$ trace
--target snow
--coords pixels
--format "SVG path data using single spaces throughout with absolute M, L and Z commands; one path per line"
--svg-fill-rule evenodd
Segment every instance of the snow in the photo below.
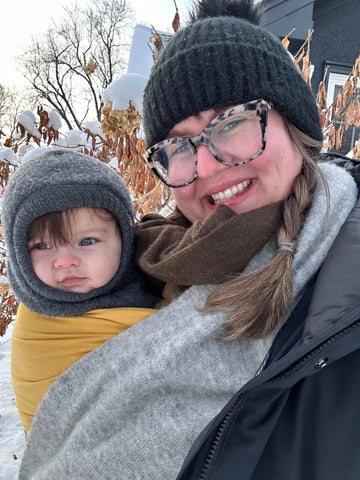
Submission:
M 16 166 L 18 165 L 18 158 L 12 149 L 8 147 L 0 147 L 0 162 L 4 162 Z
M 20 159 L 19 157 L 19 163 L 22 164 L 30 160 L 31 159 L 44 151 L 49 149 L 49 147 L 36 147 L 28 145 L 29 148 L 22 150 L 22 155 Z
M 50 110 L 48 113 L 49 120 L 47 126 L 48 128 L 52 128 L 51 127 L 55 130 L 59 130 L 61 128 L 62 124 L 60 117 L 56 111 L 54 110 Z
M 87 133 L 80 130 L 70 130 L 64 138 L 60 138 L 51 144 L 55 147 L 70 147 L 74 151 L 83 151 L 83 147 L 91 147 L 91 142 L 89 142 L 87 137 Z
M 25 437 L 23 428 L 19 419 L 14 400 L 14 394 L 11 383 L 10 368 L 10 341 L 13 328 L 13 323 L 10 324 L 4 337 L 0 337 L 0 359 L 1 363 L 0 376 L 0 480 L 16 480 L 21 459 L 25 446 Z
M 139 73 L 126 73 L 111 83 L 103 92 L 103 100 L 105 105 L 112 101 L 112 110 L 126 110 L 129 106 L 129 101 L 142 116 L 142 102 L 143 92 L 149 77 Z
M 88 121 L 85 125 L 85 130 L 89 130 L 92 134 L 100 136 L 101 138 L 105 140 L 106 137 L 105 136 L 102 131 L 101 126 L 101 122 L 99 121 Z
M 18 115 L 18 121 L 29 133 L 35 137 L 40 139 L 41 135 L 35 124 L 36 119 L 34 113 L 30 111 L 24 111 Z

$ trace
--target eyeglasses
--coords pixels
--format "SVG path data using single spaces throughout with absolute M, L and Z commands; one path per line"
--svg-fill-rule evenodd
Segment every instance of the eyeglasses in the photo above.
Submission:
M 260 99 L 232 107 L 211 121 L 200 134 L 194 137 L 179 137 L 167 139 L 156 144 L 146 151 L 146 161 L 157 176 L 168 186 L 172 188 L 179 188 L 190 184 L 195 181 L 198 176 L 197 160 L 197 147 L 204 144 L 218 162 L 230 166 L 239 166 L 247 163 L 261 155 L 265 149 L 268 112 L 272 107 L 270 103 Z

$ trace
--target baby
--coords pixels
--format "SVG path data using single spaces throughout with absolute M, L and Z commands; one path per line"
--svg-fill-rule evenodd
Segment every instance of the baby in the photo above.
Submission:
M 145 291 L 141 275 L 133 263 L 134 233 L 134 216 L 132 200 L 125 184 L 116 172 L 100 161 L 78 153 L 49 149 L 24 164 L 10 179 L 5 191 L 2 212 L 2 220 L 8 256 L 8 274 L 11 287 L 20 303 L 17 314 L 12 340 L 11 370 L 16 403 L 25 431 L 29 430 L 38 404 L 54 380 L 84 355 L 115 335 L 150 315 L 158 299 Z

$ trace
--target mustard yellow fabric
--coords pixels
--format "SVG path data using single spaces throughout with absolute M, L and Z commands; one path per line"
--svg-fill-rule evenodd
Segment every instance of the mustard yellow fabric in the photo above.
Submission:
M 114 336 L 146 318 L 156 311 L 155 309 L 135 308 L 115 308 L 94 310 L 78 316 L 66 317 L 51 317 L 30 311 L 24 304 L 20 304 L 18 310 L 12 337 L 11 356 L 11 370 L 13 387 L 15 394 L 15 399 L 21 421 L 26 431 L 30 429 L 33 417 L 39 403 L 53 381 L 83 356 Z

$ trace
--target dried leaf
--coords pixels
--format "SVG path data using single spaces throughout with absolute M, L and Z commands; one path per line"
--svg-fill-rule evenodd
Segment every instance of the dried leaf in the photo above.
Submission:
M 306 63 L 303 66 L 302 74 L 304 79 L 307 84 L 311 86 L 311 71 L 312 73 L 311 65 Z
M 318 107 L 320 111 L 325 110 L 327 107 L 327 94 L 324 81 L 321 81 L 319 84 L 317 98 Z
M 18 303 L 13 294 L 10 287 L 9 283 L 2 283 L 0 286 L 0 336 L 4 335 L 9 324 L 14 320 L 16 312 L 18 307 Z M 1 251 L 0 263 L 1 267 L 1 275 L 5 276 L 7 275 L 5 265 L 6 260 L 5 251 L 2 246 Z M 3 240 L 1 238 L 0 244 L 3 244 Z
M 29 133 L 27 135 L 27 139 L 26 141 L 27 145 L 30 141 L 34 141 L 39 147 L 40 145 L 40 139 Z
M 180 26 L 180 17 L 178 11 L 175 14 L 174 18 L 172 22 L 172 27 L 175 33 L 176 32 L 179 30 Z
M 324 130 L 326 128 L 330 125 L 331 122 L 330 119 L 330 111 L 328 110 L 324 110 L 320 112 L 319 113 L 321 124 Z
M 102 130 L 104 134 L 110 137 L 114 137 L 116 134 L 120 135 L 129 134 L 133 133 L 135 129 L 139 127 L 142 121 L 142 117 L 133 106 L 129 101 L 129 106 L 127 110 L 113 110 L 111 101 L 102 109 L 103 115 L 102 126 Z
M 149 45 L 154 44 L 155 50 L 154 52 L 153 50 L 153 59 L 155 63 L 157 60 L 163 48 L 163 44 L 161 36 L 156 32 L 154 28 L 153 29 L 154 33 L 152 34 L 151 35 L 149 39 Z
M 340 90 L 333 103 L 333 108 L 334 112 L 335 120 L 339 120 L 343 114 L 343 104 L 342 91 Z
M 47 126 L 49 122 L 49 118 L 48 113 L 44 110 L 39 113 L 40 119 L 40 121 L 39 130 L 43 129 L 42 128 Z
M 287 36 L 283 38 L 282 41 L 283 46 L 287 49 L 288 49 L 290 42 L 288 39 L 288 37 Z
M 360 135 L 357 141 L 356 141 L 354 146 L 352 150 L 353 154 L 353 158 L 360 159 Z
M 350 127 L 351 126 L 360 126 L 360 104 L 356 101 L 350 101 L 345 112 L 345 125 L 346 129 Z
M 294 58 L 297 60 L 299 56 L 304 54 L 306 48 L 309 50 L 310 43 L 311 37 L 314 31 L 315 30 L 308 30 L 308 35 L 301 47 L 299 49 Z
M 43 128 L 47 126 L 49 122 L 49 118 L 48 113 L 47 111 L 43 109 L 42 105 L 38 105 L 37 110 L 37 114 L 39 115 L 40 119 L 39 129 L 41 132 L 42 128 Z
M 90 75 L 93 73 L 94 73 L 98 66 L 94 58 L 91 58 L 87 64 L 83 65 L 83 71 L 84 71 L 86 75 Z
M 139 154 L 142 155 L 145 153 L 145 141 L 141 138 L 137 140 L 136 144 L 136 148 Z
M 360 55 L 358 56 L 356 60 L 353 69 L 353 73 L 354 77 L 359 78 L 360 76 Z
M 353 122 L 353 126 L 358 127 L 360 127 L 360 105 L 357 101 L 356 106 L 356 110 L 354 112 Z
M 289 37 L 296 29 L 294 28 L 283 38 L 282 43 L 285 48 L 288 49 L 289 43 L 290 45 Z
M 335 144 L 336 137 L 336 133 L 334 124 L 331 124 L 329 129 L 328 132 L 328 148 L 332 150 Z
M 338 150 L 341 148 L 343 136 L 344 130 L 344 126 L 342 123 L 338 129 L 337 128 L 336 135 L 336 149 Z
M 26 130 L 24 126 L 19 122 L 18 122 L 16 126 L 16 131 L 20 130 L 20 136 L 23 137 L 26 135 Z
M 295 63 L 300 69 L 299 65 L 303 58 L 305 54 L 305 53 L 303 50 L 296 59 Z
M 342 102 L 344 107 L 347 103 L 350 97 L 355 93 L 356 89 L 356 81 L 354 86 L 354 84 L 352 75 L 350 75 L 341 90 L 342 92 Z

